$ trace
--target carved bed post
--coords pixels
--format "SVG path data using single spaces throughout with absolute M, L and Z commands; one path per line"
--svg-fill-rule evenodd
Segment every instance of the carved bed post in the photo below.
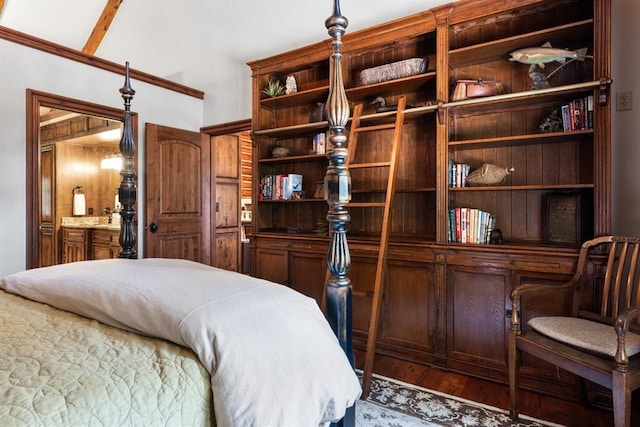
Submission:
M 354 365 L 352 343 L 352 314 L 351 309 L 352 289 L 350 279 L 346 276 L 351 263 L 345 228 L 351 219 L 346 206 L 350 200 L 351 184 L 349 171 L 347 165 L 348 155 L 345 128 L 350 114 L 348 101 L 345 93 L 341 65 L 342 56 L 341 52 L 342 38 L 349 21 L 341 15 L 339 0 L 334 0 L 334 12 L 324 23 L 333 40 L 330 70 L 329 94 L 325 108 L 326 116 L 329 123 L 329 136 L 330 148 L 327 154 L 329 162 L 324 181 L 324 197 L 329 206 L 327 218 L 329 224 L 330 244 L 327 256 L 327 263 L 330 274 L 326 288 L 327 317 L 352 365 Z
M 122 249 L 117 256 L 120 258 L 128 258 L 133 259 L 138 257 L 135 250 L 136 237 L 134 225 L 135 210 L 134 206 L 136 199 L 136 175 L 133 157 L 135 153 L 135 143 L 132 132 L 130 107 L 132 98 L 135 94 L 135 90 L 131 89 L 129 75 L 129 63 L 126 61 L 125 80 L 124 86 L 119 90 L 124 101 L 125 110 L 124 119 L 124 126 L 119 148 L 123 158 L 123 168 L 120 173 L 122 177 L 118 193 L 119 195 L 119 200 L 122 205 L 121 213 L 122 221 L 119 242 Z

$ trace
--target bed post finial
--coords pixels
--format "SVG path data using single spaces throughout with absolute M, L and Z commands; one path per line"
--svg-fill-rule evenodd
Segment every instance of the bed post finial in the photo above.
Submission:
M 342 75 L 342 39 L 349 21 L 341 15 L 339 0 L 334 0 L 333 15 L 326 19 L 325 25 L 332 40 L 332 46 L 330 70 L 329 93 L 325 108 L 326 117 L 329 123 L 329 150 L 327 154 L 329 162 L 324 181 L 324 197 L 329 206 L 328 217 L 330 241 L 327 257 L 327 264 L 330 275 L 326 287 L 326 312 L 327 318 L 352 366 L 354 362 L 352 343 L 352 286 L 347 274 L 351 263 L 346 234 L 347 225 L 350 221 L 350 216 L 346 207 L 351 197 L 351 181 L 347 164 L 348 158 L 346 128 L 350 112 Z M 355 425 L 353 408 L 350 408 L 342 422 L 343 425 Z
M 123 156 L 123 168 L 120 173 L 121 177 L 121 181 L 118 193 L 120 203 L 122 204 L 121 213 L 122 220 L 119 241 L 122 248 L 118 255 L 119 258 L 138 258 L 135 249 L 136 237 L 134 225 L 135 210 L 134 207 L 137 195 L 136 186 L 136 175 L 133 158 L 135 153 L 135 141 L 133 137 L 130 108 L 132 99 L 136 92 L 131 88 L 129 76 L 129 62 L 126 62 L 125 69 L 125 82 L 123 87 L 119 90 L 124 101 L 124 127 L 119 147 L 121 155 Z

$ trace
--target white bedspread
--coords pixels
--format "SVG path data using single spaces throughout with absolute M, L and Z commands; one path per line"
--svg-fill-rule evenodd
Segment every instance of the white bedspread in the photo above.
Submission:
M 26 271 L 9 276 L 0 281 L 0 286 L 11 292 L 118 327 L 154 337 L 162 338 L 193 349 L 210 375 L 217 426 L 295 427 L 312 426 L 339 419 L 361 394 L 360 384 L 336 338 L 314 300 L 281 285 L 188 261 L 168 259 L 148 259 L 132 260 L 116 259 L 73 263 Z
M 140 336 L 35 302 L 0 291 L 0 427 L 74 426 L 155 426 L 162 427 L 188 426 L 201 427 L 211 425 L 213 416 L 209 376 L 192 351 L 163 340 Z

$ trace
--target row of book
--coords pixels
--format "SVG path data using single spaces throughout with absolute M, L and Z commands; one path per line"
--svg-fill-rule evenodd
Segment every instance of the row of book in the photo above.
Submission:
M 463 163 L 459 163 L 449 160 L 449 166 L 448 181 L 449 187 L 467 187 L 467 177 L 469 173 L 470 167 L 468 164 Z
M 448 219 L 448 236 L 449 242 L 484 244 L 490 243 L 491 233 L 495 226 L 496 216 L 488 212 L 474 208 L 462 207 L 450 209 Z
M 593 129 L 593 123 L 594 101 L 593 95 L 587 95 L 583 97 L 575 99 L 568 103 L 561 106 L 562 123 L 564 131 L 571 131 Z
M 280 174 L 262 175 L 260 178 L 260 190 L 259 194 L 260 200 L 287 200 L 303 198 L 303 176 L 300 174 Z

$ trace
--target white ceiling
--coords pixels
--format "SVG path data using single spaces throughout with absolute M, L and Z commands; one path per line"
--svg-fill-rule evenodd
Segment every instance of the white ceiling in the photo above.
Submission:
M 333 0 L 124 0 L 95 55 L 101 58 L 123 64 L 127 60 L 133 68 L 201 90 L 206 90 L 218 72 L 223 73 L 229 68 L 228 62 L 236 64 L 266 57 L 329 38 L 323 21 L 332 14 Z M 0 14 L 0 25 L 81 51 L 108 0 L 5 0 L 4 7 Z M 347 33 L 398 18 L 449 2 L 448 0 L 341 0 L 341 12 L 350 22 Z

